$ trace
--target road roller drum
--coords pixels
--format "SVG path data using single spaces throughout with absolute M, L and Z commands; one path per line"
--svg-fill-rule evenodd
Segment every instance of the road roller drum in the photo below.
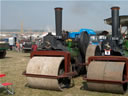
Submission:
M 86 53 L 85 60 L 88 61 L 88 58 L 91 56 L 95 56 L 95 50 L 97 45 L 93 45 L 89 44 L 87 48 Z
M 92 45 L 90 44 L 88 45 L 85 55 L 86 53 L 85 60 L 88 61 L 88 58 L 91 56 L 95 56 L 95 53 L 96 45 Z M 87 71 L 88 70 L 88 66 L 86 66 Z
M 125 63 L 123 62 L 112 62 L 108 61 L 110 62 L 96 61 L 94 61 L 90 63 L 88 69 L 87 78 L 89 79 L 104 80 L 110 80 L 119 81 L 123 81 L 124 77 L 124 73 L 123 73 L 125 68 L 123 67 L 125 67 Z M 87 81 L 88 89 L 91 90 L 100 91 L 107 92 L 120 93 L 124 93 L 126 90 L 126 85 L 128 84 L 114 84 L 113 82 L 113 84 L 96 82 L 95 83 L 90 81 L 88 83 Z
M 63 69 L 59 69 L 62 63 L 64 66 L 64 61 L 63 63 L 64 57 L 41 57 L 37 56 L 39 57 L 34 57 L 29 61 L 26 71 L 26 73 L 31 74 L 37 74 L 44 75 L 57 76 L 59 75 L 59 71 Z M 47 89 L 58 90 L 62 90 L 59 84 L 60 83 L 62 83 L 58 81 L 58 79 L 41 78 L 33 77 L 27 77 L 28 83 L 30 87 L 37 88 Z
M 126 92 L 127 88 L 128 76 L 128 59 L 124 57 L 118 56 L 92 56 L 90 57 L 89 58 L 87 64 L 88 65 L 88 69 L 87 76 L 83 77 L 85 78 L 83 79 L 87 81 L 87 84 L 88 90 L 97 91 L 105 92 L 118 93 L 122 93 L 122 94 Z

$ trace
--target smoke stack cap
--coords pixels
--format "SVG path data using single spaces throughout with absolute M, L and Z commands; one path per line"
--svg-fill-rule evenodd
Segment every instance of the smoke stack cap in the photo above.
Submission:
M 64 9 L 60 7 L 56 7 L 55 10 L 61 10 Z
M 121 8 L 117 6 L 115 6 L 110 9 L 115 10 L 119 10 Z

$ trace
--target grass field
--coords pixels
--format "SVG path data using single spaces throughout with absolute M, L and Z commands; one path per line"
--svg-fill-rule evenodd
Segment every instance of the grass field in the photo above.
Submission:
M 57 91 L 53 91 L 37 89 L 33 89 L 25 86 L 27 83 L 26 77 L 22 75 L 22 73 L 26 68 L 28 62 L 30 58 L 29 57 L 30 54 L 28 53 L 20 53 L 12 51 L 8 51 L 7 54 L 6 58 L 4 59 L 0 59 L 0 73 L 6 74 L 7 76 L 1 79 L 0 78 L 0 82 L 9 82 L 13 83 L 14 86 L 13 86 L 15 90 L 15 95 L 13 96 L 128 96 L 128 93 L 124 94 L 126 95 L 116 94 L 107 93 L 95 92 L 91 91 L 83 90 L 82 85 L 83 87 L 83 83 L 85 83 L 82 79 L 82 77 L 80 77 L 74 78 L 75 84 L 75 86 L 71 88 L 67 89 L 64 89 L 63 92 Z M 4 91 L 3 90 L 0 94 L 0 96 L 7 96 L 8 94 Z

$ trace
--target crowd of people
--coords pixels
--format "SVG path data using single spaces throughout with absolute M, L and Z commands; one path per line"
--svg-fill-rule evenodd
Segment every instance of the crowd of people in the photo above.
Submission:
M 37 44 L 34 42 L 29 42 L 29 44 L 25 44 L 27 43 L 25 42 L 20 43 L 22 42 L 16 42 L 15 46 L 13 46 L 12 50 L 14 50 L 18 52 L 25 52 L 26 48 L 27 50 L 32 51 L 36 51 L 37 49 Z M 26 47 L 26 45 L 27 45 L 27 46 Z M 29 50 L 29 49 L 30 49 L 31 50 Z

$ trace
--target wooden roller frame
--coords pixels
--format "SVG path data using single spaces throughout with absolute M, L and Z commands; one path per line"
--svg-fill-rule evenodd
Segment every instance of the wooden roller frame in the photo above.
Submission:
M 55 57 L 63 56 L 64 58 L 65 71 L 64 74 L 57 76 L 44 75 L 36 74 L 30 74 L 26 73 L 26 71 L 23 72 L 23 75 L 27 75 L 25 76 L 30 77 L 45 78 L 56 79 L 70 77 L 74 76 L 78 73 L 74 72 L 70 72 L 70 58 L 71 60 L 70 53 L 69 52 L 59 51 L 33 51 L 32 53 L 31 51 L 30 58 L 31 58 L 35 56 L 57 56 Z

